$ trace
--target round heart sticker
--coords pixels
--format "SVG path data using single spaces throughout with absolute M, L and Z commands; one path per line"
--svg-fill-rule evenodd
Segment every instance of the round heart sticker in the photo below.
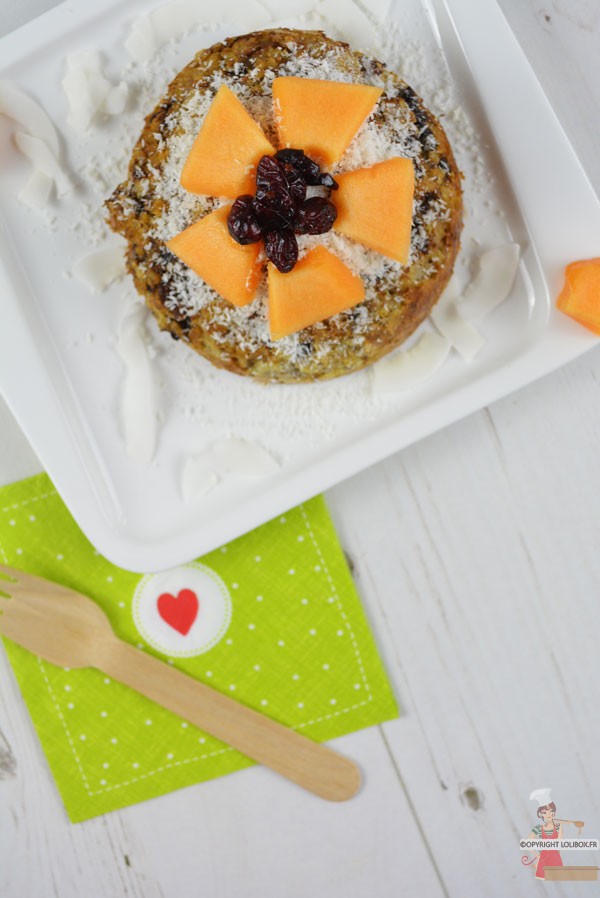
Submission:
M 184 636 L 188 634 L 198 614 L 199 604 L 196 593 L 188 587 L 179 591 L 176 596 L 170 593 L 162 593 L 157 599 L 157 609 L 160 616 L 168 625 Z
M 175 657 L 188 657 L 206 652 L 220 641 L 227 630 L 231 617 L 231 597 L 223 581 L 212 569 L 197 561 L 189 564 L 158 573 L 144 576 L 140 581 L 134 594 L 133 607 L 134 620 L 142 636 L 152 647 L 165 654 Z

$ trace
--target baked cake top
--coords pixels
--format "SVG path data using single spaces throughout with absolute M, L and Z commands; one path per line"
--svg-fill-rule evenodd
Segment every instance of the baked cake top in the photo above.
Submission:
M 128 264 L 137 286 L 163 326 L 221 366 L 265 379 L 292 381 L 334 376 L 365 366 L 398 344 L 426 317 L 450 275 L 457 250 L 461 219 L 460 177 L 444 131 L 410 86 L 380 63 L 319 32 L 279 29 L 231 39 L 201 52 L 176 76 L 164 98 L 150 115 L 132 156 L 128 180 L 117 189 L 108 202 L 111 226 L 129 240 Z M 332 173 L 341 173 L 399 156 L 411 159 L 415 169 L 415 195 L 409 264 L 404 266 L 333 231 L 318 236 L 298 236 L 300 258 L 319 243 L 329 249 L 365 281 L 366 300 L 354 308 L 277 341 L 271 341 L 265 309 L 265 284 L 251 303 L 239 308 L 224 300 L 165 247 L 165 242 L 224 202 L 219 197 L 203 197 L 185 191 L 180 184 L 181 170 L 219 86 L 228 84 L 276 147 L 277 143 L 271 88 L 275 77 L 296 76 L 369 84 L 383 88 L 383 95 Z

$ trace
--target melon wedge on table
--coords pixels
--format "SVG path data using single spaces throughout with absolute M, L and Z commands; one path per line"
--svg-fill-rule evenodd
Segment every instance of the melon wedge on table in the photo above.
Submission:
M 268 313 L 271 338 L 276 340 L 330 317 L 359 303 L 364 299 L 365 291 L 362 279 L 352 273 L 344 263 L 322 246 L 318 246 L 299 261 L 290 273 L 282 273 L 270 262 L 268 266 Z
M 414 188 L 414 169 L 411 159 L 396 157 L 367 168 L 336 175 L 339 188 L 331 198 L 339 212 L 334 225 L 335 230 L 405 265 L 409 259 Z
M 222 85 L 217 92 L 185 163 L 180 179 L 181 187 L 193 193 L 234 198 L 241 194 L 253 194 L 255 190 L 255 169 L 262 155 L 272 155 L 275 151 L 259 126 L 249 114 L 235 95 L 226 85 Z
M 366 85 L 297 77 L 280 77 L 273 80 L 273 93 L 278 134 L 280 146 L 302 149 L 310 157 L 329 167 L 340 159 L 360 127 L 371 112 L 383 92 L 381 88 Z
M 242 306 L 251 302 L 254 297 L 262 276 L 262 267 L 259 258 L 261 244 L 239 245 L 230 235 L 227 226 L 227 219 L 231 206 L 218 208 L 167 242 L 167 247 L 211 287 L 225 299 L 237 306 Z
M 593 332 L 600 335 L 600 257 L 571 263 L 565 267 L 565 283 L 556 303 L 558 309 L 568 315 Z

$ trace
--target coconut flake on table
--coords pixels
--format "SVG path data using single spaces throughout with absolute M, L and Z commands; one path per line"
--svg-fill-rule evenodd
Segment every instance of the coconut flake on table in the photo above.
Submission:
M 70 183 L 59 162 L 60 148 L 58 133 L 53 123 L 43 108 L 34 100 L 7 80 L 0 80 L 0 113 L 10 118 L 24 129 L 15 133 L 15 142 L 19 150 L 30 159 L 33 165 L 33 171 L 25 185 L 18 195 L 19 201 L 28 207 L 39 210 L 46 206 L 50 198 L 52 187 L 56 182 L 58 195 L 63 195 L 69 191 Z
M 120 81 L 117 85 L 113 86 L 107 95 L 103 105 L 102 110 L 105 114 L 113 116 L 119 115 L 124 111 L 129 95 L 129 89 L 126 81 Z
M 125 47 L 131 59 L 140 64 L 149 61 L 163 45 L 196 28 L 216 26 L 228 22 L 234 22 L 239 29 L 250 28 L 254 30 L 267 24 L 271 17 L 270 11 L 258 0 L 223 0 L 219 3 L 205 6 L 200 10 L 197 0 L 173 0 L 156 8 L 149 13 L 139 17 L 132 24 L 130 32 L 125 42 Z
M 123 246 L 111 246 L 89 254 L 76 261 L 72 267 L 72 274 L 87 287 L 93 293 L 100 293 L 114 281 L 124 276 L 126 271 Z
M 17 130 L 14 136 L 15 143 L 18 148 L 31 162 L 35 170 L 41 172 L 56 185 L 56 192 L 59 197 L 67 194 L 73 189 L 68 177 L 60 165 L 55 155 L 43 138 Z
M 7 80 L 0 80 L 0 112 L 16 122 L 32 135 L 44 140 L 58 161 L 60 154 L 60 148 L 58 134 L 54 125 L 44 109 L 34 100 Z
M 399 392 L 414 387 L 430 377 L 436 372 L 446 359 L 451 347 L 450 341 L 444 337 L 434 332 L 425 332 L 410 349 L 397 351 L 385 357 L 374 365 L 372 369 L 373 383 L 373 391 L 381 393 L 388 393 Z
M 33 209 L 38 210 L 42 209 L 48 202 L 54 184 L 54 180 L 38 169 L 34 170 L 18 195 L 19 202 Z
M 158 48 L 157 42 L 152 23 L 149 16 L 144 16 L 137 19 L 132 23 L 130 31 L 124 45 L 131 59 L 141 64 L 153 58 Z
M 315 11 L 315 4 L 314 0 L 286 0 L 284 11 L 282 8 L 281 0 L 259 0 L 262 7 L 264 7 L 273 19 L 279 19 L 284 12 L 286 19 L 306 16 Z
M 363 9 L 366 15 L 367 14 L 380 26 L 387 26 L 387 20 L 391 4 L 391 0 L 366 0 L 366 2 L 361 3 L 353 0 L 356 6 Z
M 128 87 L 124 81 L 115 86 L 103 74 L 100 52 L 84 50 L 69 54 L 66 59 L 66 69 L 62 84 L 69 106 L 67 121 L 71 127 L 81 133 L 85 133 L 99 113 L 120 114 L 125 107 L 128 95 Z
M 472 361 L 485 343 L 483 336 L 476 330 L 472 324 L 464 320 L 459 313 L 457 305 L 460 295 L 455 278 L 452 278 L 430 316 L 435 326 L 444 337 L 450 341 L 452 345 L 463 359 L 468 362 Z
M 468 320 L 481 318 L 490 313 L 508 297 L 514 281 L 519 262 L 520 248 L 518 244 L 513 243 L 497 247 L 487 251 L 480 255 L 478 260 L 479 270 L 465 291 L 459 303 L 459 309 L 462 316 Z
M 205 448 L 202 452 L 188 456 L 184 461 L 181 478 L 181 490 L 184 501 L 191 501 L 204 495 L 228 475 L 235 475 L 243 477 L 265 477 L 279 470 L 279 464 L 269 452 L 257 443 L 242 439 L 231 438 L 218 441 Z
M 181 494 L 184 502 L 188 503 L 200 498 L 210 492 L 219 482 L 220 478 L 217 472 L 212 469 L 210 465 L 204 458 L 195 456 L 189 456 L 184 462 L 181 474 L 180 484 Z
M 344 0 L 320 0 L 316 3 L 315 10 L 322 18 L 346 40 L 358 49 L 362 50 L 371 49 L 376 39 L 376 32 L 370 19 L 358 4 Z
M 143 304 L 136 301 L 127 307 L 118 329 L 117 350 L 124 364 L 125 368 L 119 407 L 122 431 L 128 456 L 138 462 L 150 462 L 154 455 L 157 438 L 157 422 L 158 414 L 157 391 L 153 365 L 148 348 L 148 337 L 146 329 L 147 310 Z

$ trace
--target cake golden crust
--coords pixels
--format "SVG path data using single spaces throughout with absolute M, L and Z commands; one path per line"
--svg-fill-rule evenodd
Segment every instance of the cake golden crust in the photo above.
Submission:
M 461 177 L 443 128 L 412 89 L 384 65 L 317 31 L 274 29 L 232 38 L 198 53 L 171 83 L 165 96 L 149 116 L 131 157 L 128 179 L 118 187 L 107 202 L 109 225 L 127 239 L 127 265 L 139 293 L 143 296 L 161 328 L 185 342 L 217 366 L 262 380 L 290 383 L 332 378 L 352 372 L 371 364 L 402 343 L 429 314 L 450 277 L 459 246 L 462 223 Z M 366 298 L 362 304 L 278 342 L 269 339 L 264 304 L 260 297 L 244 309 L 236 309 L 187 270 L 167 249 L 164 241 L 215 207 L 219 199 L 185 195 L 172 176 L 179 153 L 190 147 L 212 98 L 221 82 L 229 84 L 274 141 L 273 121 L 270 117 L 270 85 L 276 75 L 297 74 L 299 69 L 309 77 L 325 77 L 381 85 L 385 91 L 369 121 L 362 142 L 385 136 L 390 155 L 409 155 L 415 165 L 415 195 L 410 264 L 404 267 L 385 259 L 364 266 Z M 351 242 L 334 235 L 333 251 L 352 252 Z M 341 160 L 341 167 L 356 167 L 351 156 Z

